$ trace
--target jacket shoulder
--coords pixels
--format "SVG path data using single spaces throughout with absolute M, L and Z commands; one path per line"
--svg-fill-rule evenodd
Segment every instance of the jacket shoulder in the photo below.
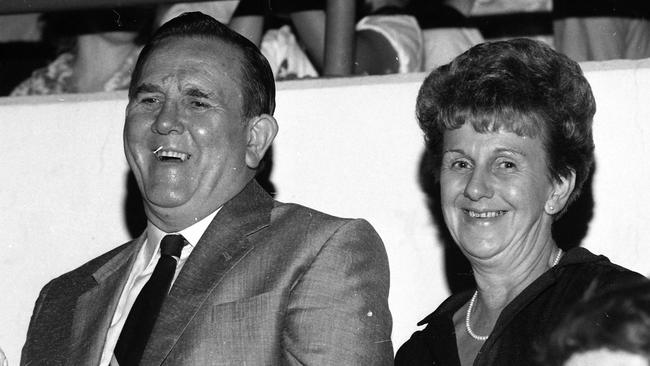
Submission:
M 94 273 L 115 256 L 123 251 L 129 246 L 135 244 L 135 240 L 132 240 L 108 251 L 92 259 L 76 268 L 57 277 L 50 281 L 46 286 L 55 286 L 58 284 L 81 281 Z
M 31 317 L 26 339 L 22 351 L 21 364 L 40 364 L 44 361 L 48 364 L 63 363 L 69 347 L 68 341 L 72 334 L 71 326 L 74 320 L 76 304 L 79 297 L 86 291 L 95 285 L 93 274 L 106 263 L 126 249 L 133 242 L 129 242 L 111 250 L 91 260 L 77 268 L 52 280 L 42 288 L 36 301 Z
M 271 214 L 271 224 L 280 225 L 285 224 L 298 225 L 302 225 L 319 228 L 319 229 L 336 231 L 343 226 L 350 225 L 359 230 L 368 230 L 375 231 L 371 224 L 364 219 L 356 218 L 347 218 L 339 217 L 322 212 L 299 204 L 291 203 L 284 203 L 276 201 Z

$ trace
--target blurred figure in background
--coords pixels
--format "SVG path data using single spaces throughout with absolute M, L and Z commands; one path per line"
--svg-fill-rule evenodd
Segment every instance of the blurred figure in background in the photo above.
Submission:
M 409 14 L 407 8 L 411 0 L 365 0 L 366 10 L 356 27 L 357 35 L 355 65 L 355 74 L 383 74 L 417 72 L 422 70 L 422 58 L 423 42 L 421 29 L 416 18 Z
M 371 75 L 414 72 L 420 71 L 422 66 L 422 37 L 420 29 L 415 18 L 407 13 L 408 0 L 368 0 L 357 2 L 357 23 L 355 27 L 355 50 L 353 75 Z M 279 78 L 312 77 L 319 76 L 324 68 L 326 0 L 295 1 L 279 0 L 276 5 L 272 2 L 273 11 L 280 15 L 287 14 L 292 26 L 284 26 L 266 32 L 261 47 L 273 67 Z M 312 68 L 305 65 L 305 58 L 312 64 Z M 306 57 L 300 55 L 303 49 Z
M 238 33 L 243 35 L 260 48 L 270 64 L 276 80 L 281 79 L 316 77 L 318 73 L 289 26 L 282 27 L 278 24 L 277 29 L 267 30 L 273 26 L 269 20 L 274 18 L 275 13 L 284 13 L 288 8 L 301 15 L 305 11 L 324 11 L 324 1 L 316 0 L 317 1 L 305 0 L 292 5 L 296 8 L 287 5 L 290 1 L 278 1 L 240 0 L 228 0 L 226 1 L 210 1 L 183 3 L 159 6 L 156 18 L 156 27 L 160 26 L 169 20 L 185 12 L 196 11 L 209 15 Z M 311 22 L 304 24 L 316 28 L 325 27 L 324 20 L 308 17 Z M 296 16 L 300 20 L 304 17 Z M 289 17 L 288 11 L 285 16 Z
M 460 54 L 475 45 L 484 42 L 483 34 L 467 19 L 476 0 L 444 0 L 440 1 L 422 0 L 412 0 L 409 9 L 415 16 L 422 30 L 424 46 L 424 70 L 428 71 L 447 63 Z
M 540 352 L 540 364 L 548 366 L 610 366 L 614 365 L 637 366 L 650 366 L 650 285 L 645 283 L 627 285 L 595 297 L 590 294 L 586 294 L 587 299 L 573 307 L 550 335 L 549 342 Z
M 277 80 L 293 79 L 320 76 L 324 67 L 326 8 L 326 0 L 273 0 L 266 2 L 251 0 L 221 1 L 195 3 L 191 8 L 214 16 L 221 21 L 228 24 L 230 28 L 245 36 L 258 45 L 269 62 Z M 410 0 L 358 0 L 357 5 L 357 19 L 355 37 L 356 45 L 354 74 L 367 75 L 420 71 L 422 63 L 422 40 L 421 31 L 414 17 L 407 14 L 406 6 Z M 177 12 L 189 9 L 187 4 L 178 4 Z M 161 17 L 162 21 L 176 14 L 171 14 L 167 17 Z
M 50 13 L 43 16 L 44 27 L 43 32 L 44 40 L 56 44 L 60 52 L 59 56 L 47 66 L 33 72 L 30 78 L 21 83 L 12 91 L 11 96 L 39 95 L 70 93 L 84 93 L 128 89 L 132 68 L 144 42 L 151 29 L 153 21 L 153 7 L 129 7 L 127 8 L 103 9 Z
M 264 1 L 254 0 L 250 1 L 230 0 L 222 0 L 220 1 L 210 1 L 194 2 L 160 5 L 157 12 L 156 23 L 159 26 L 185 12 L 191 12 L 198 11 L 211 16 L 220 22 L 227 25 L 233 30 L 249 39 L 250 41 L 259 46 L 261 40 L 264 21 L 264 15 L 268 5 Z
M 646 0 L 630 0 L 626 1 L 604 0 L 553 0 L 555 48 L 576 61 L 598 61 L 616 59 L 638 59 L 650 57 L 650 2 Z
M 41 43 L 41 31 L 42 25 L 39 20 L 40 14 L 36 13 L 28 14 L 10 14 L 0 15 L 0 60 L 0 96 L 7 96 L 21 82 L 30 76 L 33 71 L 46 65 L 55 57 L 54 50 L 50 45 Z

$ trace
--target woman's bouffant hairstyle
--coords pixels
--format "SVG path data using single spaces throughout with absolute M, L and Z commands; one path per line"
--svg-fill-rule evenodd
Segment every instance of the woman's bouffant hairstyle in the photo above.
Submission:
M 576 176 L 575 187 L 569 198 L 568 204 L 577 198 L 593 164 L 593 153 L 592 122 L 596 108 L 591 89 L 578 64 L 542 43 L 528 39 L 515 39 L 506 41 L 479 44 L 459 56 L 451 62 L 432 71 L 421 87 L 417 99 L 416 114 L 419 124 L 425 135 L 426 148 L 433 164 L 433 173 L 438 181 L 442 154 L 443 132 L 459 128 L 469 122 L 477 132 L 491 132 L 506 131 L 529 137 L 540 137 L 546 150 L 549 178 L 557 181 L 575 171 Z
M 257 46 L 241 35 L 209 16 L 199 12 L 187 12 L 163 24 L 152 36 L 141 52 L 133 71 L 129 93 L 129 97 L 133 96 L 141 75 L 144 64 L 153 51 L 164 41 L 171 38 L 184 38 L 215 39 L 231 45 L 241 52 L 240 59 L 241 63 L 240 72 L 243 103 L 242 116 L 247 119 L 264 114 L 273 114 L 275 107 L 275 82 L 273 74 L 267 60 L 262 54 Z

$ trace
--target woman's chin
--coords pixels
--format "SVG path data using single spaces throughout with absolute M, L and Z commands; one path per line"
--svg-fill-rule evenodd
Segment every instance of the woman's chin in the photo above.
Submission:
M 505 239 L 496 237 L 467 238 L 460 237 L 459 245 L 467 258 L 471 261 L 472 259 L 485 260 L 490 259 L 504 250 Z

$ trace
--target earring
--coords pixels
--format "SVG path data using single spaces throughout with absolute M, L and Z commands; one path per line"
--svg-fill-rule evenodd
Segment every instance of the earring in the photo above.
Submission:
M 553 214 L 554 212 L 554 206 L 552 205 L 548 205 L 547 211 L 549 214 Z

